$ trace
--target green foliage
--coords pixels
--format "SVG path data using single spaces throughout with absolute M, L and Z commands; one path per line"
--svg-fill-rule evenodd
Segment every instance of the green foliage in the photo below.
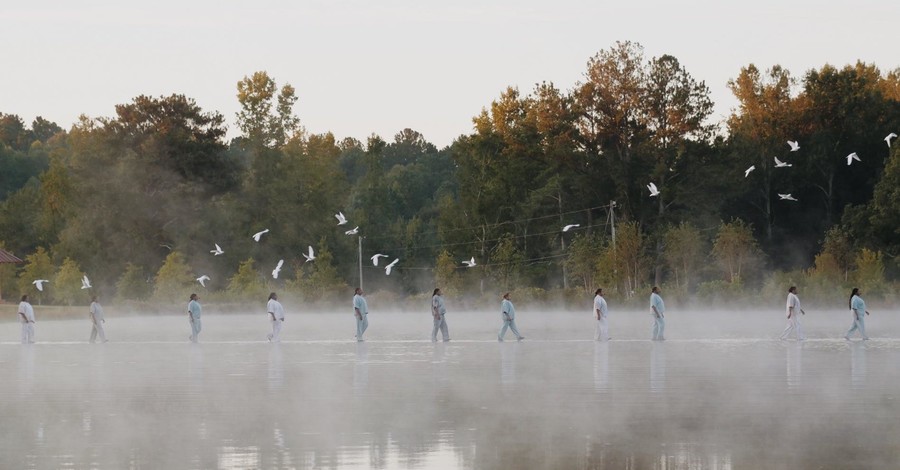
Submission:
M 853 280 L 856 286 L 873 295 L 884 295 L 886 288 L 884 274 L 884 269 L 883 254 L 879 251 L 874 251 L 864 248 L 857 253 L 854 264 L 857 267 L 853 273 Z
M 599 237 L 594 234 L 583 235 L 579 234 L 574 237 L 568 249 L 568 256 L 566 260 L 566 265 L 570 278 L 583 288 L 585 292 L 592 293 L 595 289 L 596 284 L 595 275 L 604 253 L 604 246 Z
M 510 236 L 505 236 L 496 246 L 491 254 L 489 271 L 490 275 L 500 290 L 509 291 L 518 286 L 518 282 L 524 258 L 523 254 L 516 247 L 514 239 Z
M 254 267 L 254 262 L 253 258 L 249 258 L 241 263 L 235 275 L 230 278 L 227 289 L 228 293 L 239 299 L 248 300 L 265 298 L 267 294 L 265 284 L 262 276 Z
M 82 278 L 84 275 L 77 262 L 67 257 L 63 262 L 52 281 L 53 291 L 53 296 L 56 302 L 70 306 L 75 305 L 89 304 L 91 292 L 81 289 L 82 285 Z
M 454 296 L 461 293 L 461 279 L 457 270 L 458 264 L 448 251 L 444 250 L 438 256 L 435 263 L 435 288 L 441 288 L 446 296 Z
M 163 264 L 158 271 L 155 278 L 155 285 L 154 296 L 157 301 L 180 301 L 189 297 L 189 294 L 201 287 L 196 282 L 192 273 L 191 269 L 187 264 L 182 254 L 177 251 L 172 251 L 166 258 Z
M 144 269 L 134 263 L 127 263 L 125 271 L 116 283 L 116 300 L 143 300 L 149 297 L 153 290 L 153 285 L 147 280 Z
M 721 223 L 714 242 L 712 252 L 713 256 L 723 270 L 726 281 L 731 282 L 741 278 L 746 268 L 758 260 L 759 252 L 751 227 L 738 218 L 729 223 Z
M 699 230 L 690 223 L 683 222 L 676 226 L 670 226 L 663 235 L 664 243 L 664 259 L 674 275 L 675 285 L 683 292 L 687 292 L 691 285 L 704 261 L 707 252 L 704 240 Z
M 333 255 L 327 247 L 324 236 L 319 243 L 315 260 L 308 264 L 309 274 L 298 280 L 305 299 L 312 301 L 327 300 L 336 300 L 348 294 L 349 288 L 344 280 L 338 275 L 338 271 L 332 263 Z
M 25 266 L 19 277 L 19 289 L 22 294 L 28 294 L 32 302 L 40 304 L 46 299 L 51 299 L 54 287 L 49 284 L 44 284 L 44 292 L 40 292 L 32 283 L 35 280 L 52 280 L 55 270 L 49 255 L 43 247 L 38 247 L 34 253 L 25 257 Z

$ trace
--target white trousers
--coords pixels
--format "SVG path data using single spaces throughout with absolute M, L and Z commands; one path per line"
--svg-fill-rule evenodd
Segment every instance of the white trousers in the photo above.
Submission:
M 33 343 L 35 342 L 34 337 L 34 323 L 30 322 L 25 322 L 27 323 L 22 323 L 21 340 L 22 344 Z
M 433 329 L 431 338 L 433 342 L 437 342 L 437 334 L 439 330 L 441 332 L 443 341 L 449 341 L 449 333 L 447 324 L 444 315 L 440 315 L 440 320 L 436 319 L 433 320 Z
M 368 327 L 367 314 L 361 314 L 361 318 L 357 317 L 356 320 L 356 325 L 357 331 L 356 335 L 357 341 L 363 341 L 363 336 Z
M 805 338 L 802 331 L 802 327 L 798 315 L 794 314 L 791 318 L 787 319 L 787 324 L 780 337 L 780 339 L 786 339 L 789 335 L 792 330 L 796 330 L 796 336 L 797 340 L 804 340 Z
M 106 338 L 102 320 L 99 320 L 92 318 L 92 329 L 90 338 L 90 342 L 94 344 L 99 334 L 100 342 L 107 342 Z
M 600 341 L 605 341 L 609 340 L 608 328 L 607 317 L 601 316 L 597 321 L 595 332 L 595 340 Z
M 271 342 L 280 342 L 280 335 L 283 325 L 283 320 L 274 320 L 270 318 L 270 321 L 272 325 L 272 333 L 268 334 L 267 337 Z

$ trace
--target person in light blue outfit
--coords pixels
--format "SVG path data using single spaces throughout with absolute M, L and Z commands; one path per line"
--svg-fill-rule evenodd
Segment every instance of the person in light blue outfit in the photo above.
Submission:
M 858 330 L 863 340 L 869 340 L 865 330 L 865 316 L 869 315 L 864 301 L 861 297 L 861 293 L 858 288 L 853 288 L 849 302 L 849 306 L 853 314 L 853 324 L 846 334 L 844 338 L 849 341 L 852 334 Z
M 508 328 L 515 335 L 518 341 L 525 339 L 519 332 L 515 323 L 515 308 L 513 304 L 510 300 L 510 293 L 508 292 L 503 295 L 503 299 L 501 302 L 501 312 L 503 321 L 503 325 L 498 335 L 498 341 L 502 342 Z
M 201 316 L 202 308 L 199 302 L 199 297 L 193 292 L 190 297 L 190 301 L 188 305 L 188 311 L 192 332 L 191 336 L 189 337 L 191 342 L 197 343 L 199 334 L 201 330 Z
M 665 318 L 664 317 L 665 308 L 663 300 L 660 294 L 660 290 L 657 286 L 653 286 L 650 298 L 651 313 L 654 318 L 654 323 L 652 333 L 652 339 L 656 341 L 664 341 Z
M 364 291 L 358 287 L 355 290 L 355 294 L 353 298 L 354 314 L 356 318 L 357 330 L 356 337 L 358 342 L 364 341 L 363 336 L 368 326 L 368 322 L 367 318 L 368 310 L 367 302 L 364 296 Z
M 432 303 L 433 329 L 431 338 L 432 342 L 437 342 L 437 335 L 438 331 L 441 331 L 443 341 L 446 342 L 450 341 L 447 323 L 445 319 L 446 311 L 441 289 L 437 288 L 433 291 Z

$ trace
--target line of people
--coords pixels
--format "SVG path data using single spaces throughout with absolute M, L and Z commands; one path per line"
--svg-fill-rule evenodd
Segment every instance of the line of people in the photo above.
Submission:
M 805 340 L 800 319 L 805 313 L 801 306 L 796 286 L 791 286 L 788 291 L 786 304 L 787 324 L 779 338 L 785 340 L 793 331 L 799 341 Z M 848 304 L 853 316 L 853 323 L 843 338 L 849 341 L 851 336 L 858 331 L 863 340 L 869 340 L 865 330 L 865 317 L 869 314 L 859 288 L 853 288 Z M 447 312 L 441 288 L 437 288 L 432 292 L 431 311 L 433 317 L 432 342 L 437 342 L 437 335 L 439 331 L 444 342 L 450 341 L 448 325 L 446 319 Z M 655 341 L 665 341 L 665 306 L 659 287 L 653 286 L 650 296 L 650 313 L 653 319 L 651 337 Z M 597 322 L 594 337 L 597 341 L 610 341 L 608 319 L 609 309 L 601 287 L 595 291 L 593 302 L 593 314 Z M 510 298 L 510 292 L 505 292 L 502 297 L 500 307 L 502 324 L 497 337 L 498 341 L 504 341 L 507 331 L 511 332 L 518 341 L 525 339 L 520 333 L 515 322 L 515 307 Z M 277 293 L 271 292 L 266 307 L 272 330 L 266 337 L 271 342 L 279 342 L 285 318 L 284 308 L 278 300 Z M 356 287 L 353 298 L 353 310 L 356 321 L 355 339 L 361 342 L 368 327 L 368 305 L 362 288 Z M 18 313 L 22 325 L 21 340 L 23 344 L 35 342 L 34 324 L 35 320 L 34 309 L 28 301 L 28 295 L 23 295 L 18 308 Z M 105 322 L 102 306 L 94 295 L 88 311 L 92 326 L 90 343 L 108 341 L 103 326 Z M 190 342 L 197 343 L 202 327 L 202 308 L 198 294 L 192 293 L 186 310 L 191 328 Z

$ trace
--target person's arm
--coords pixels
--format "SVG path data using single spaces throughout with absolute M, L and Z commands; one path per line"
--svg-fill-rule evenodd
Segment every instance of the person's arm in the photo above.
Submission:
M 360 310 L 359 307 L 355 306 L 354 307 L 356 319 L 362 320 L 362 315 Z
M 511 318 L 508 311 L 508 308 L 504 302 L 504 304 L 502 312 L 505 321 L 511 321 Z
M 790 319 L 793 315 L 793 309 L 794 309 L 793 305 L 792 305 L 788 307 L 788 313 L 787 318 Z

